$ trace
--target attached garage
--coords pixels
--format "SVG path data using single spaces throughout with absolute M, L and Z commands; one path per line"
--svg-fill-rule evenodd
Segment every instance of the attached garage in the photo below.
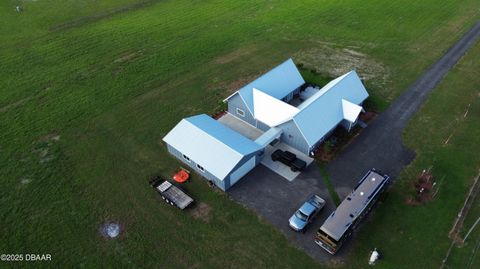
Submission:
M 221 189 L 225 191 L 239 181 L 239 180 L 259 163 L 263 148 L 259 145 L 208 116 L 204 114 L 186 118 L 179 122 L 163 139 L 167 145 L 168 151 L 178 159 L 205 178 L 211 181 Z
M 230 184 L 233 185 L 256 166 L 256 164 L 255 157 L 251 157 L 250 159 L 234 171 L 230 176 Z

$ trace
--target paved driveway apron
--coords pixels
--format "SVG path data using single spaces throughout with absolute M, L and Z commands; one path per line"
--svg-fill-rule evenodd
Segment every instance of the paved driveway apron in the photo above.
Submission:
M 408 121 L 420 107 L 434 87 L 438 85 L 446 74 L 476 41 L 480 36 L 480 22 L 478 22 L 452 47 L 445 54 L 441 59 L 432 66 L 385 111 L 379 116 L 332 162 L 327 167 L 331 180 L 338 193 L 343 197 L 349 193 L 364 173 L 371 168 L 375 167 L 387 173 L 393 178 L 397 177 L 404 167 L 412 161 L 416 154 L 404 146 L 400 136 Z M 334 208 L 333 203 L 322 181 L 318 168 L 313 163 L 291 183 L 262 165 L 259 165 L 228 191 L 229 195 L 238 202 L 252 209 L 264 219 L 277 227 L 297 246 L 303 249 L 312 257 L 320 262 L 324 262 L 333 258 L 316 245 L 313 240 L 314 233 Z M 288 228 L 288 220 L 291 215 L 311 193 L 317 193 L 327 201 L 326 207 L 309 227 L 305 234 L 297 233 Z M 347 242 L 336 255 L 334 259 L 341 259 L 351 248 L 351 242 Z
M 320 261 L 327 261 L 331 256 L 325 252 L 321 250 L 319 246 L 314 243 L 314 234 L 328 216 L 335 208 L 334 203 L 331 199 L 326 188 L 323 183 L 319 170 L 315 163 L 311 163 L 295 180 L 291 182 L 262 165 L 258 166 L 248 174 L 238 183 L 229 190 L 229 195 L 236 201 L 252 209 L 264 219 L 278 228 L 286 235 L 289 240 L 299 247 L 303 249 L 311 256 Z M 317 194 L 326 200 L 326 205 L 313 222 L 308 227 L 305 233 L 301 233 L 295 232 L 288 227 L 288 219 L 309 197 L 313 193 Z

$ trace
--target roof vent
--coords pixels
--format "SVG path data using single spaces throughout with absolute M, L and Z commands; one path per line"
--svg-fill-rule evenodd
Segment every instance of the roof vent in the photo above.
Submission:
M 352 197 L 347 197 L 347 201 L 348 199 L 350 202 L 351 198 Z
M 364 192 L 360 192 L 360 195 L 363 196 L 364 194 Z
M 352 214 L 350 214 L 348 215 L 352 218 L 354 218 L 354 215 Z
M 372 182 L 376 180 L 373 176 L 372 181 Z

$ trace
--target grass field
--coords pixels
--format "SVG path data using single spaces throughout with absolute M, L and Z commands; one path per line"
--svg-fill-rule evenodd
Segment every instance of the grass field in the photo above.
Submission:
M 466 240 L 464 244 L 458 244 L 454 246 L 450 255 L 447 260 L 446 264 L 446 268 L 460 268 L 471 269 L 480 267 L 480 226 L 478 223 L 473 229 Z M 480 216 L 480 196 L 477 196 L 475 201 L 473 205 L 470 209 L 470 211 L 465 220 L 462 231 L 460 233 L 461 238 L 465 238 L 467 233 L 477 220 Z
M 289 57 L 328 76 L 354 68 L 363 76 L 377 106 L 384 106 L 400 94 L 426 67 L 432 63 L 480 16 L 477 0 L 413 1 L 407 5 L 402 1 L 271 1 L 263 3 L 256 1 L 74 1 L 41 0 L 37 1 L 6 1 L 0 4 L 0 118 L 0 249 L 4 253 L 52 253 L 54 267 L 81 267 L 244 268 L 311 268 L 319 266 L 305 254 L 291 246 L 280 232 L 228 198 L 225 194 L 213 191 L 196 176 L 187 187 L 188 192 L 211 209 L 200 218 L 166 207 L 146 183 L 148 176 L 159 173 L 169 175 L 179 166 L 167 153 L 161 139 L 182 117 L 201 112 L 213 112 L 224 97 L 256 75 Z M 479 140 L 469 132 L 478 133 L 478 118 L 470 116 L 453 127 L 451 117 L 460 115 L 473 96 L 445 90 L 455 86 L 475 91 L 475 71 L 458 68 L 433 96 L 407 132 L 407 142 L 419 152 L 418 158 L 371 220 L 371 224 L 378 233 L 361 232 L 355 252 L 345 266 L 355 268 L 362 267 L 370 244 L 385 242 L 385 266 L 390 268 L 415 267 L 419 259 L 424 267 L 437 266 L 448 246 L 445 232 L 450 226 L 479 163 L 470 144 Z M 402 193 L 412 175 L 430 164 L 439 178 L 446 178 L 438 199 L 424 207 L 410 208 L 403 204 Z M 99 233 L 100 224 L 109 220 L 120 221 L 125 231 L 117 240 L 106 240 Z M 438 149 L 438 145 L 451 130 L 457 130 L 450 145 Z M 478 69 L 478 46 L 462 66 L 470 64 Z M 471 115 L 479 115 L 478 102 L 471 105 Z M 16 4 L 24 7 L 21 13 L 14 12 Z M 409 214 L 399 221 L 396 214 Z M 447 102 L 448 98 L 457 98 L 455 103 Z M 380 228 L 389 223 L 389 230 Z M 391 253 L 401 250 L 401 256 Z

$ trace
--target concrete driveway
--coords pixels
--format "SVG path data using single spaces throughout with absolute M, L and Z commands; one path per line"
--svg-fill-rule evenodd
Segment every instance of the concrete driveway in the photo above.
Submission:
M 300 159 L 306 162 L 307 167 L 315 160 L 284 143 L 280 142 L 274 146 L 268 145 L 265 149 L 264 157 L 262 158 L 261 163 L 262 164 L 274 172 L 278 174 L 283 177 L 289 181 L 293 181 L 301 172 L 300 171 L 296 172 L 291 171 L 290 167 L 284 164 L 279 161 L 273 161 L 271 157 L 272 154 L 275 150 L 280 149 L 284 151 L 289 151 L 293 153 Z

